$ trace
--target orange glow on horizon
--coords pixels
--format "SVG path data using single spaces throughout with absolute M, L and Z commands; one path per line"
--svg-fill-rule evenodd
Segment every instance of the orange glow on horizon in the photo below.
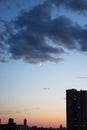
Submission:
M 21 111 L 18 113 L 11 113 L 7 115 L 5 115 L 5 114 L 0 117 L 2 121 L 1 122 L 2 124 L 6 124 L 8 123 L 8 119 L 11 118 L 13 118 L 15 123 L 18 124 L 23 124 L 24 118 L 28 119 L 27 120 L 27 124 L 31 127 L 31 126 L 44 127 L 50 128 L 48 127 L 56 128 L 60 127 L 60 125 L 61 123 L 63 127 L 66 127 L 66 116 L 64 107 L 61 107 L 59 106 L 57 107 L 43 108 L 30 111 L 29 110 Z M 3 118 L 4 117 L 6 118 Z
M 59 128 L 59 127 L 61 123 L 63 127 L 66 127 L 66 125 L 65 121 L 58 122 L 57 120 L 39 120 L 41 121 L 37 120 L 31 121 L 29 122 L 27 118 L 27 125 L 31 126 L 29 127 L 35 126 L 39 127 L 50 128 L 50 127 L 55 128 Z M 17 124 L 23 124 L 23 120 L 25 119 L 21 119 L 17 120 L 19 119 L 14 119 L 14 122 Z M 8 119 L 3 119 L 2 125 L 3 124 L 7 124 L 8 123 Z
M 28 124 L 31 128 L 31 126 L 43 127 L 47 128 L 51 127 L 54 128 L 58 128 L 60 125 L 61 123 L 63 127 L 66 127 L 66 124 L 64 116 L 63 118 L 58 118 L 60 119 L 55 118 L 55 119 L 51 117 L 48 118 L 44 117 L 37 117 L 33 118 L 33 117 L 29 119 L 29 117 L 20 116 L 22 117 L 12 116 L 14 117 L 10 117 L 2 119 L 2 123 L 1 121 L 2 124 L 7 124 L 8 123 L 8 119 L 11 118 L 13 118 L 15 123 L 18 124 L 23 124 L 24 118 L 28 119 L 27 120 L 27 126 Z

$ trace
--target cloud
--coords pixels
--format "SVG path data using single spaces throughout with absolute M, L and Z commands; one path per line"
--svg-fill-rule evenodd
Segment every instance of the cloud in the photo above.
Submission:
M 28 112 L 32 111 L 36 111 L 41 109 L 38 107 L 34 107 L 36 108 L 26 108 L 22 110 L 24 111 L 28 111 L 26 112 L 30 111 Z
M 73 11 L 81 11 L 79 12 L 85 11 L 83 12 L 87 11 L 87 0 L 49 0 L 49 2 L 53 5 L 57 7 L 62 6 L 66 8 L 71 9 Z
M 44 90 L 50 90 L 50 88 L 41 88 Z
M 87 79 L 87 77 L 85 76 L 81 76 L 83 77 L 79 77 L 77 78 L 83 79 Z
M 18 111 L 13 110 L 15 111 L 9 110 L 5 111 L 0 112 L 0 115 L 8 115 L 16 113 L 14 114 L 20 114 L 22 112 Z
M 34 7 L 29 11 L 22 11 L 20 15 L 10 22 L 9 23 L 6 21 L 4 22 L 5 28 L 4 37 L 2 34 L 0 35 L 1 39 L 0 47 L 1 51 L 3 50 L 4 59 L 6 58 L 5 56 L 7 53 L 9 57 L 16 60 L 19 59 L 21 59 L 29 63 L 34 63 L 32 64 L 49 61 L 54 62 L 58 62 L 63 60 L 63 58 L 61 58 L 62 54 L 66 53 L 65 50 L 66 49 L 71 50 L 69 51 L 75 50 L 85 52 L 87 51 L 87 30 L 86 25 L 84 28 L 79 25 L 80 24 L 73 23 L 71 19 L 63 15 L 64 16 L 59 16 L 53 19 L 52 16 L 52 12 L 54 8 L 54 6 L 58 7 L 61 6 L 68 7 L 68 9 L 72 9 L 74 11 L 86 11 L 87 6 L 84 5 L 87 5 L 87 4 L 86 0 L 81 1 L 81 0 L 78 1 L 74 0 L 50 0 L 46 1 L 42 4 L 38 5 Z M 3 59 L 2 55 L 1 54 L 0 59 Z M 4 61 L 2 60 L 0 60 L 0 61 Z M 2 38 L 3 36 L 3 40 Z M 4 46 L 4 50 L 3 48 Z M 5 53 L 4 51 L 5 49 Z

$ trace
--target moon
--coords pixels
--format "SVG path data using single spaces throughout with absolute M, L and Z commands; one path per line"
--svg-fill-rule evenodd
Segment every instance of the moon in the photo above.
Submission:
M 40 66 L 42 66 L 42 63 L 40 63 Z

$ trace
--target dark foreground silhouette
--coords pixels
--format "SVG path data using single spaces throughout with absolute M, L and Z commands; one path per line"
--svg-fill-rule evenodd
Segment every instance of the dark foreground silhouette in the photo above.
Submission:
M 15 123 L 13 118 L 9 118 L 8 123 L 9 124 L 0 124 L 0 130 L 66 130 L 66 128 L 63 128 L 61 124 L 60 128 L 46 128 L 34 126 L 30 127 L 27 125 L 27 121 L 28 120 L 24 119 L 24 124 L 22 125 L 18 125 Z

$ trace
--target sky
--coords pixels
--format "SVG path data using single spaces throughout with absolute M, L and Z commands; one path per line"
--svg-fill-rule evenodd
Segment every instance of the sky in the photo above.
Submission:
M 66 90 L 74 88 L 78 90 L 86 90 L 87 82 L 87 0 L 25 0 L 0 0 L 0 117 L 2 123 L 8 123 L 8 118 L 12 117 L 17 124 L 23 124 L 23 119 L 26 118 L 29 126 L 54 127 L 58 128 L 61 124 L 66 128 Z

